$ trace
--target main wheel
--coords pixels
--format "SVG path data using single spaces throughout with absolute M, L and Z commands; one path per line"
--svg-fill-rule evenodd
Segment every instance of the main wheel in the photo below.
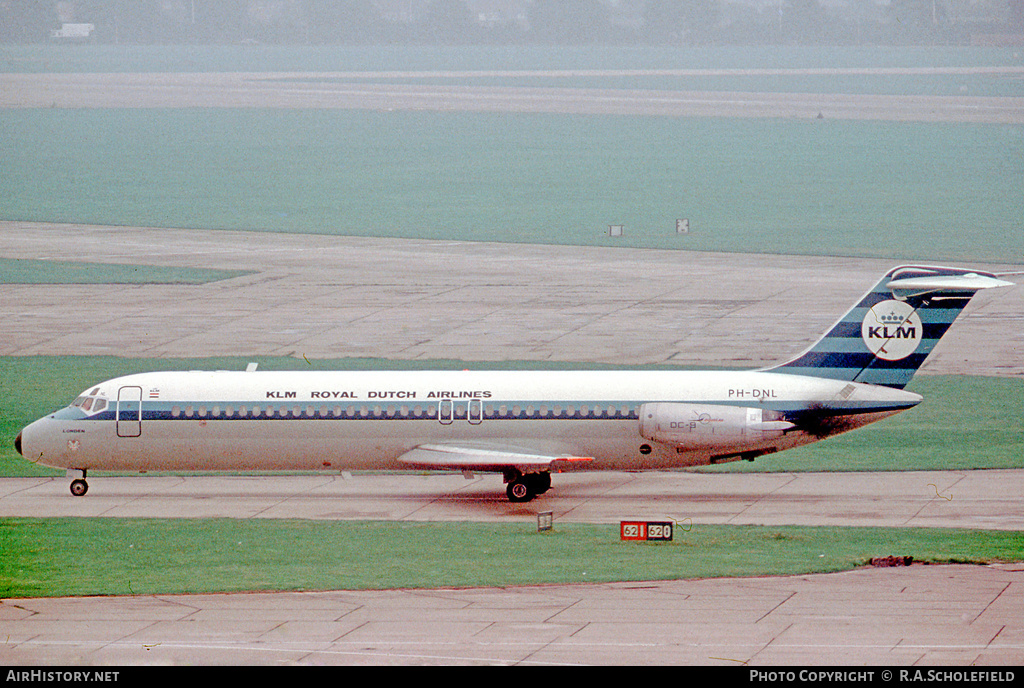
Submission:
M 84 496 L 88 490 L 88 483 L 83 479 L 76 479 L 71 482 L 70 487 L 70 491 L 73 496 Z
M 508 498 L 511 502 L 526 502 L 532 500 L 536 494 L 530 482 L 524 476 L 520 476 L 510 481 L 509 480 L 506 491 Z
M 551 474 L 547 472 L 543 472 L 537 473 L 528 474 L 524 477 L 529 480 L 530 484 L 535 495 L 540 495 L 545 493 L 551 488 Z

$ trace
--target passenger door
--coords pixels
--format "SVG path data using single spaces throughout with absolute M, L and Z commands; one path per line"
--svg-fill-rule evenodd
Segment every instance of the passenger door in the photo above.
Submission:
M 137 386 L 126 386 L 120 388 L 118 392 L 116 414 L 116 429 L 118 437 L 137 437 L 141 435 L 141 418 L 142 388 Z

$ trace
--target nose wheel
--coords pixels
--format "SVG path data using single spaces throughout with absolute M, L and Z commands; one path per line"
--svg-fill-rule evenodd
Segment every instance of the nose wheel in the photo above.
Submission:
M 84 496 L 88 490 L 88 485 L 86 481 L 86 469 L 67 469 L 67 477 L 74 478 L 70 484 L 70 491 L 72 495 L 77 497 Z

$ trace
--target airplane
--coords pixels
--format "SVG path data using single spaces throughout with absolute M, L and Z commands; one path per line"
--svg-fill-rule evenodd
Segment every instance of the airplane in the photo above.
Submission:
M 66 407 L 29 424 L 16 436 L 15 447 L 30 462 L 66 469 L 75 497 L 87 493 L 87 471 L 432 470 L 502 473 L 510 502 L 526 502 L 550 490 L 552 473 L 574 470 L 659 470 L 749 459 L 810 443 L 872 423 L 918 405 L 923 397 L 903 389 L 977 290 L 1013 285 L 993 274 L 966 269 L 910 265 L 893 268 L 809 349 L 785 363 L 757 370 L 681 371 L 661 370 L 551 371 L 259 371 L 253 362 L 243 371 L 148 372 L 120 377 L 91 386 Z

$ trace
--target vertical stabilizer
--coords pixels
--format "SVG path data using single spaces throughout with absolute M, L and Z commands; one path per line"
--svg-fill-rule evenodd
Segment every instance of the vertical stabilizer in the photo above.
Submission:
M 1011 285 L 992 274 L 967 269 L 923 266 L 901 266 L 891 270 L 811 348 L 791 361 L 769 369 L 774 372 L 830 378 L 903 389 L 963 309 L 978 290 Z

